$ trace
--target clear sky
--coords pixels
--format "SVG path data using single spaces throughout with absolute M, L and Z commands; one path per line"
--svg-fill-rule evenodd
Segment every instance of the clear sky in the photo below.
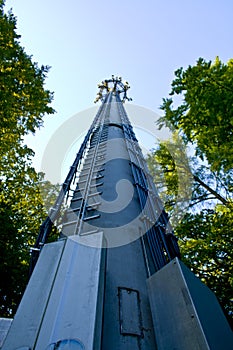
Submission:
M 46 64 L 51 66 L 47 81 L 47 87 L 54 92 L 54 108 L 58 111 L 56 115 L 46 120 L 45 127 L 47 133 L 51 132 L 65 120 L 81 110 L 91 107 L 95 98 L 98 83 L 113 74 L 118 75 L 129 81 L 131 86 L 130 93 L 134 103 L 151 109 L 158 113 L 163 98 L 168 95 L 175 70 L 182 66 L 194 65 L 199 56 L 212 61 L 218 55 L 222 61 L 226 62 L 233 57 L 233 0 L 227 0 L 139 0 L 120 0 L 116 1 L 106 0 L 6 0 L 5 10 L 13 7 L 13 13 L 18 17 L 18 32 L 21 36 L 21 42 L 27 53 L 33 55 L 33 60 L 40 64 Z M 37 132 L 36 139 L 37 145 L 45 136 L 45 130 Z

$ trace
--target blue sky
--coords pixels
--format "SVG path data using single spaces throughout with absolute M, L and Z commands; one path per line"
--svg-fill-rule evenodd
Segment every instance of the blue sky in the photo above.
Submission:
M 212 61 L 218 55 L 222 61 L 226 62 L 233 57 L 233 0 L 227 0 L 162 0 L 120 0 L 116 1 L 98 0 L 65 0 L 6 0 L 5 10 L 13 7 L 13 13 L 18 17 L 18 32 L 21 36 L 21 42 L 27 53 L 33 55 L 33 60 L 41 64 L 47 64 L 51 66 L 47 81 L 47 87 L 55 93 L 53 105 L 57 112 L 55 116 L 46 119 L 45 125 L 46 133 L 50 133 L 65 120 L 81 110 L 91 107 L 95 98 L 98 83 L 113 74 L 118 75 L 129 81 L 131 86 L 130 93 L 134 103 L 151 109 L 158 113 L 163 98 L 168 95 L 175 70 L 182 66 L 194 65 L 199 56 Z M 36 136 L 37 145 L 45 136 L 45 131 L 39 131 Z

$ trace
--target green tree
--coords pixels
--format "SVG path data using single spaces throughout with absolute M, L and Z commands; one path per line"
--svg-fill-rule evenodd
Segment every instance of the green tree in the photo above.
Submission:
M 178 237 L 183 260 L 216 294 L 230 317 L 233 315 L 232 270 L 233 253 L 232 234 L 233 207 L 232 198 L 233 187 L 232 152 L 233 99 L 232 95 L 233 85 L 233 59 L 224 65 L 217 57 L 215 63 L 207 62 L 200 58 L 195 65 L 186 69 L 180 68 L 175 73 L 175 78 L 172 83 L 170 98 L 164 99 L 161 108 L 165 113 L 159 120 L 159 127 L 168 126 L 173 132 L 173 139 L 160 143 L 148 157 L 148 164 L 154 178 L 155 183 L 159 183 L 159 189 L 167 210 L 175 223 L 175 233 Z M 182 173 L 186 173 L 193 182 L 184 182 L 184 189 L 182 189 Z M 184 194 L 187 190 L 186 184 L 191 187 L 191 196 Z M 178 217 L 178 222 L 174 218 Z
M 45 66 L 40 67 L 32 61 L 32 57 L 28 56 L 19 41 L 20 36 L 16 32 L 16 19 L 12 13 L 4 13 L 4 1 L 0 0 L 0 83 L 1 87 L 0 94 L 0 125 L 1 129 L 0 140 L 1 145 L 0 152 L 0 223 L 1 227 L 0 244 L 0 308 L 1 316 L 8 316 L 14 314 L 28 279 L 29 249 L 34 242 L 41 223 L 46 214 L 44 203 L 40 191 L 39 182 L 44 186 L 41 176 L 37 174 L 31 163 L 34 152 L 24 144 L 24 136 L 30 133 L 35 133 L 36 129 L 43 125 L 43 118 L 45 114 L 51 114 L 55 112 L 50 105 L 53 97 L 52 93 L 44 88 L 45 79 L 49 68 Z
M 195 66 L 189 66 L 185 71 L 182 67 L 175 72 L 175 78 L 172 83 L 171 98 L 164 99 L 161 109 L 165 111 L 165 116 L 160 119 L 161 125 L 165 124 L 174 129 L 179 130 L 180 134 L 185 142 L 190 142 L 195 145 L 196 155 L 200 156 L 202 159 L 206 158 L 212 169 L 217 171 L 221 169 L 227 170 L 232 169 L 233 155 L 233 139 L 232 135 L 233 121 L 233 97 L 232 93 L 233 85 L 233 59 L 229 60 L 228 64 L 224 64 L 217 57 L 214 63 L 205 61 L 204 59 L 200 58 Z M 176 96 L 181 96 L 182 101 L 177 108 L 173 107 Z
M 187 213 L 176 229 L 177 236 L 179 237 L 181 251 L 183 260 L 203 282 L 207 284 L 210 289 L 218 296 L 219 300 L 231 319 L 233 310 L 232 306 L 233 270 L 233 266 L 232 261 L 233 257 L 232 246 L 232 229 L 233 219 L 232 210 L 220 208 L 213 209 L 204 209 L 196 213 Z

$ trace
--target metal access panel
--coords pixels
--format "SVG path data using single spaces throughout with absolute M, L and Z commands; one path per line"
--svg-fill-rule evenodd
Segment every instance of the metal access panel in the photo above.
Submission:
M 186 350 L 224 350 L 231 350 L 233 347 L 233 339 L 231 330 L 215 295 L 181 262 L 176 258 L 148 279 L 147 283 L 158 350 L 169 350 L 173 349 Z
M 139 295 L 138 291 L 126 288 L 118 288 L 119 303 L 120 311 L 119 309 L 120 315 L 120 328 L 121 334 L 126 335 L 142 336 L 142 331 L 141 316 L 139 300 Z

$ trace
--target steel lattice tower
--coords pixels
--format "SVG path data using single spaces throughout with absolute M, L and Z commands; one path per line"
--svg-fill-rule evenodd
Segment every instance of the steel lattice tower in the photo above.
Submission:
M 186 349 L 209 349 L 205 333 L 197 327 L 199 319 L 191 316 L 192 309 L 189 316 L 179 311 L 184 307 L 171 281 L 175 278 L 174 284 L 182 284 L 180 275 L 187 276 L 183 286 L 183 300 L 195 300 L 190 291 L 192 282 L 186 269 L 179 261 L 179 249 L 157 191 L 122 102 L 127 98 L 128 83 L 123 83 L 121 78 L 112 78 L 99 84 L 100 91 L 97 98 L 103 101 L 72 165 L 55 204 L 42 226 L 33 252 L 31 269 L 35 267 L 28 286 L 2 350 L 52 350 L 57 349 L 132 350 L 172 349 L 179 343 L 179 349 L 185 349 L 189 341 L 194 342 Z M 63 200 L 70 199 L 62 223 L 62 234 L 57 242 L 45 244 L 54 222 L 59 216 Z M 179 339 L 180 326 L 191 322 L 186 335 L 184 330 L 184 340 Z

